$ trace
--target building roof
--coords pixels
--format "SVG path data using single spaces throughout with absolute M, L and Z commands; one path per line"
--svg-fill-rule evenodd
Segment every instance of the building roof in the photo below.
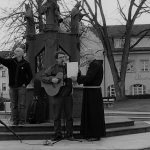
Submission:
M 126 26 L 124 25 L 114 25 L 112 26 L 108 26 L 108 30 L 109 36 L 114 37 L 120 37 L 124 35 L 125 34 L 125 30 Z M 134 25 L 132 31 L 132 36 L 136 36 L 141 32 L 146 30 L 147 31 L 148 29 L 148 34 L 146 35 L 150 35 L 150 24 L 136 24 L 138 25 Z
M 107 26 L 109 37 L 113 37 L 117 38 L 122 37 L 125 33 L 126 26 L 124 25 L 110 25 L 108 26 Z M 146 30 L 147 31 L 149 31 L 147 35 L 148 36 L 150 36 L 150 24 L 137 24 L 133 26 L 132 32 L 132 36 L 138 36 L 139 33 Z M 95 35 L 97 35 L 97 33 L 93 27 L 90 27 L 90 29 L 93 33 L 94 32 Z
M 150 53 L 150 47 L 135 47 L 129 51 L 131 52 L 129 53 L 147 53 L 145 54 Z M 116 49 L 112 52 L 117 53 L 119 54 L 122 53 L 122 48 L 115 48 Z

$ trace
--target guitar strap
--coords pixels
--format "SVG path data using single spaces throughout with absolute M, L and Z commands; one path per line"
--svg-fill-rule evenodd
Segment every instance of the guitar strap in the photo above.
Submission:
M 60 91 L 60 95 L 63 96 L 69 96 L 72 92 L 72 80 L 70 78 L 66 78 L 67 72 L 67 67 L 66 63 L 63 67 L 63 83 L 64 85 Z
M 65 77 L 67 73 L 67 68 L 65 67 L 67 67 L 65 63 L 63 66 L 63 84 L 65 87 L 66 83 Z

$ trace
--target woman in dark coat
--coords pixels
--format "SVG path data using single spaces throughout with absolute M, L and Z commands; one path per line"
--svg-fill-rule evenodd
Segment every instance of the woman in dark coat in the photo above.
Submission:
M 81 73 L 78 73 L 77 82 L 84 85 L 83 94 L 82 110 L 81 115 L 81 127 L 80 131 L 82 138 L 92 140 L 100 140 L 100 138 L 105 136 L 106 134 L 105 126 L 104 111 L 102 95 L 100 86 L 103 78 L 103 61 L 101 60 L 96 60 L 94 56 L 95 55 L 88 55 L 87 59 L 89 60 L 89 65 L 88 70 L 85 76 L 81 75 Z

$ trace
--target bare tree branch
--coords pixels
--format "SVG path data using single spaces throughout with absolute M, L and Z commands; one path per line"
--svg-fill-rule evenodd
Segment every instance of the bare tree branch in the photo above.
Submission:
M 136 10 L 135 14 L 134 14 L 132 19 L 132 23 L 134 23 L 138 15 L 138 14 L 142 8 L 143 4 L 148 0 L 141 0 L 141 2 Z
M 130 50 L 134 48 L 136 45 L 140 43 L 140 41 L 150 32 L 145 32 L 145 34 L 143 34 L 131 47 L 130 45 Z
M 124 12 L 123 11 L 123 7 L 122 9 L 119 1 L 120 0 L 117 0 L 117 2 L 120 14 L 126 22 L 127 20 L 127 18 Z

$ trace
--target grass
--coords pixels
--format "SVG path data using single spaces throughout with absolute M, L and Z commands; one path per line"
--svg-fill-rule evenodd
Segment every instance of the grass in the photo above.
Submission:
M 145 112 L 150 112 L 150 99 L 128 99 L 130 100 L 122 101 L 116 101 L 114 102 L 114 106 L 109 108 L 105 108 L 105 110 L 109 110 L 120 111 L 132 111 L 130 112 L 134 111 Z

